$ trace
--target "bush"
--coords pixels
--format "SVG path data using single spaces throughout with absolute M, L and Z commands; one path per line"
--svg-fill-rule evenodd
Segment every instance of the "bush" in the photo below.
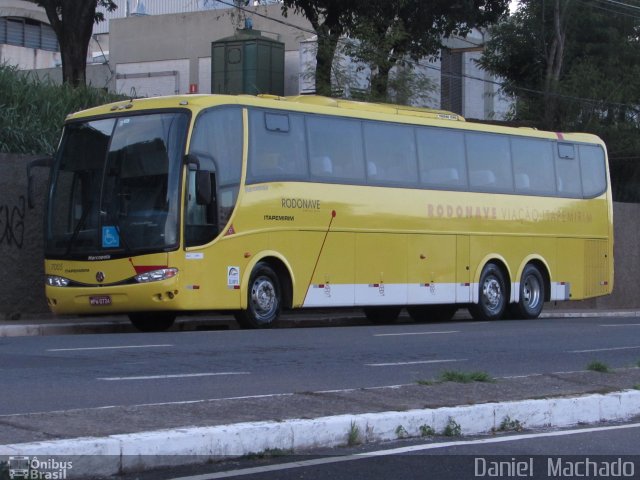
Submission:
M 0 132 L 0 153 L 45 154 L 53 153 L 57 145 L 65 117 L 70 113 L 125 98 L 119 95 L 111 94 L 103 90 L 87 87 L 72 88 L 66 85 L 57 85 L 49 79 L 41 80 L 30 74 L 8 65 L 0 65 Z

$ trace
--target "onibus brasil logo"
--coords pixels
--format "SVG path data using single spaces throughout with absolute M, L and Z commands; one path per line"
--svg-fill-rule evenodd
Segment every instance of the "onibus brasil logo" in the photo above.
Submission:
M 71 461 L 59 461 L 52 458 L 48 458 L 43 460 L 36 457 L 20 456 L 9 456 L 8 461 L 9 479 L 16 479 L 51 480 L 63 480 L 68 478 L 68 471 L 74 467 Z

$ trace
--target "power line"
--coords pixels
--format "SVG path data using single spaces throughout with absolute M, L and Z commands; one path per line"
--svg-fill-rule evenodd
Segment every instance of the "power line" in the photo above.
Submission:
M 601 0 L 604 2 L 617 5 L 622 6 L 626 8 L 635 9 L 639 11 L 640 11 L 640 6 L 629 4 L 614 0 Z

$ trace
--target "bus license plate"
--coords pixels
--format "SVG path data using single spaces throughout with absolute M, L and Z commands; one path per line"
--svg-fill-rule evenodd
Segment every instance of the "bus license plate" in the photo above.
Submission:
M 111 305 L 112 301 L 110 296 L 90 296 L 89 299 L 90 305 L 95 306 L 104 306 Z

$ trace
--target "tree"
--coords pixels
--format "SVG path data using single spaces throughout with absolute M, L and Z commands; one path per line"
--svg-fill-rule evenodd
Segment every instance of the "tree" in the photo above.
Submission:
M 542 129 L 556 131 L 584 131 L 594 133 L 602 137 L 608 145 L 615 199 L 622 200 L 634 197 L 640 201 L 637 182 L 629 189 L 629 178 L 640 179 L 640 63 L 640 18 L 637 13 L 638 2 L 613 3 L 603 9 L 597 2 L 579 2 L 568 0 L 521 0 L 518 11 L 493 29 L 480 63 L 483 68 L 504 79 L 502 88 L 515 99 L 515 107 L 511 115 L 514 119 Z
M 109 11 L 115 10 L 117 6 L 114 0 L 28 0 L 44 8 L 50 23 L 56 35 L 60 46 L 62 63 L 63 82 L 75 87 L 86 84 L 86 62 L 88 46 L 90 41 L 94 24 L 104 20 L 104 14 L 96 11 L 98 6 L 104 7 Z
M 356 7 L 361 3 L 357 0 L 282 0 L 282 11 L 285 16 L 290 8 L 297 13 L 301 13 L 308 19 L 317 35 L 316 72 L 315 79 L 316 93 L 320 95 L 331 96 L 331 70 L 338 42 L 341 36 L 348 34 L 355 18 Z
M 443 47 L 443 40 L 453 35 L 465 36 L 472 28 L 485 26 L 496 21 L 508 11 L 509 0 L 477 0 L 452 2 L 448 0 L 371 0 L 362 3 L 356 14 L 351 31 L 351 36 L 357 40 L 351 49 L 351 54 L 359 60 L 369 64 L 372 68 L 371 87 L 373 98 L 389 99 L 389 73 L 395 65 L 411 66 L 411 61 L 416 62 L 423 58 L 436 55 Z

